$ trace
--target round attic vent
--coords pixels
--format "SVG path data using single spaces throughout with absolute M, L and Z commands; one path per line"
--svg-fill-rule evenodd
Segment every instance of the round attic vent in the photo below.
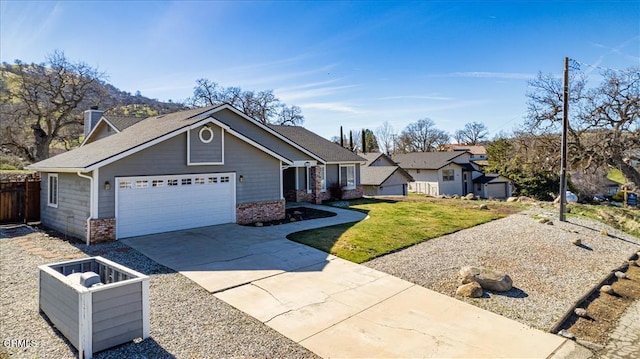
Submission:
M 199 139 L 204 143 L 209 143 L 213 140 L 214 136 L 214 132 L 207 126 L 200 128 L 199 135 Z

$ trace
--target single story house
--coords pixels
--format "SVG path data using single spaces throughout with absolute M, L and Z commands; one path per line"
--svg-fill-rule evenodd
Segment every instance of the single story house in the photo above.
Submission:
M 457 195 L 462 196 L 472 193 L 483 198 L 505 198 L 510 197 L 512 192 L 510 179 L 496 175 L 486 175 L 481 172 L 477 164 L 471 160 L 472 155 L 467 151 L 452 151 L 448 152 L 416 152 L 396 155 L 393 159 L 398 165 L 404 169 L 414 178 L 414 182 L 409 182 L 409 191 L 426 194 L 431 196 L 448 195 Z
M 228 104 L 224 104 L 139 119 L 104 116 L 103 112 L 95 109 L 85 111 L 85 139 L 80 147 L 28 166 L 32 170 L 39 171 L 43 184 L 41 195 L 41 220 L 44 225 L 69 235 L 84 239 L 87 243 L 227 223 L 243 224 L 285 218 L 285 193 L 288 200 L 320 203 L 329 197 L 326 187 L 334 182 L 342 185 L 346 198 L 362 197 L 360 167 L 366 160 L 300 127 L 267 126 L 255 120 Z
M 365 195 L 372 196 L 380 196 L 399 195 L 404 196 L 408 195 L 408 183 L 413 181 L 413 178 L 403 169 L 399 166 L 388 156 L 382 153 L 367 153 L 359 155 L 367 160 L 367 164 L 361 167 L 361 174 L 362 178 L 361 182 L 363 189 Z

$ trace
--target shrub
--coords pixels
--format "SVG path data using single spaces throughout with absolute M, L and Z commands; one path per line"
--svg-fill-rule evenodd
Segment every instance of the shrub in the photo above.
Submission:
M 341 185 L 336 182 L 331 184 L 328 188 L 328 190 L 332 200 L 342 200 L 344 192 Z

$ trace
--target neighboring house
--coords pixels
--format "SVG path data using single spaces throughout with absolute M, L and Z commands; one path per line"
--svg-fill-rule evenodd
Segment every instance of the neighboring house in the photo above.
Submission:
M 295 191 L 291 199 L 319 203 L 328 197 L 324 187 L 333 182 L 342 184 L 347 198 L 360 197 L 362 193 L 359 169 L 364 159 L 300 127 L 288 129 L 263 125 L 227 104 L 150 117 L 144 120 L 104 116 L 102 111 L 90 110 L 85 112 L 85 139 L 81 147 L 28 166 L 32 170 L 40 171 L 42 180 L 41 220 L 44 225 L 74 237 L 82 238 L 88 243 L 112 240 L 120 238 L 227 223 L 243 224 L 285 218 L 285 192 Z M 298 141 L 296 135 L 314 139 L 313 143 Z
M 470 161 L 484 161 L 488 160 L 486 149 L 483 145 L 472 145 L 452 144 L 448 144 L 443 146 L 446 151 L 466 151 L 470 153 Z
M 396 164 L 391 158 L 384 154 L 380 153 L 359 154 L 367 160 L 366 166 L 361 166 L 362 183 L 364 194 L 369 196 L 408 195 L 408 183 L 413 181 L 413 178 L 403 169 Z
M 458 195 L 462 196 L 471 193 L 483 198 L 506 198 L 511 196 L 511 182 L 504 177 L 495 175 L 484 175 L 479 169 L 478 165 L 471 160 L 472 154 L 466 151 L 452 151 L 450 152 L 418 152 L 395 155 L 394 160 L 414 178 L 414 182 L 409 182 L 409 191 L 435 196 L 444 195 Z
M 512 192 L 512 182 L 508 178 L 498 174 L 483 174 L 473 180 L 475 188 L 474 194 L 482 198 L 499 198 L 503 199 L 511 196 Z

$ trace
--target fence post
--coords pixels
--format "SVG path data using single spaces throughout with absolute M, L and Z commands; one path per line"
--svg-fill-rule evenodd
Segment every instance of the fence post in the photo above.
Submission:
M 29 176 L 25 176 L 25 181 L 24 179 L 25 184 L 24 205 L 24 209 L 23 214 L 24 218 L 23 220 L 24 224 L 27 224 L 28 220 L 29 201 Z

